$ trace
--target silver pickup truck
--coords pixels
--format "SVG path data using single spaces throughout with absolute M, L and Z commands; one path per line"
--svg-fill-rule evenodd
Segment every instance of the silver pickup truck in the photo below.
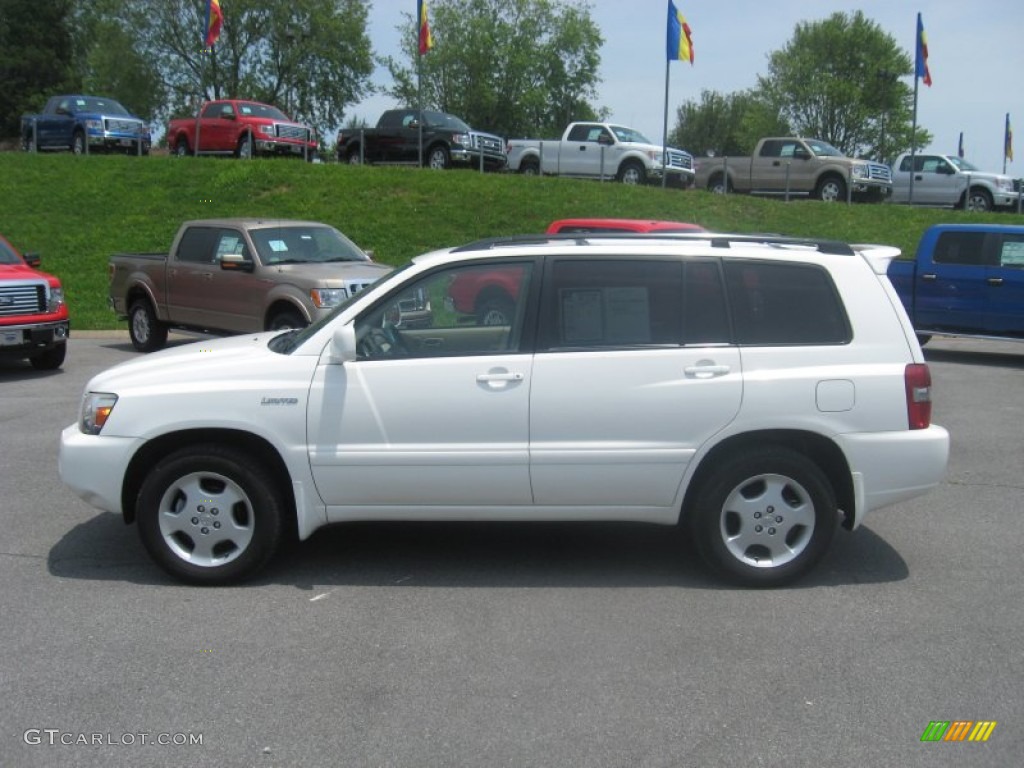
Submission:
M 287 220 L 213 219 L 184 222 L 179 230 L 169 253 L 120 253 L 109 258 L 109 304 L 118 317 L 128 319 L 131 340 L 136 349 L 145 353 L 163 347 L 170 327 L 218 333 L 236 333 L 304 327 L 391 270 L 372 261 L 370 256 L 337 230 L 323 223 Z

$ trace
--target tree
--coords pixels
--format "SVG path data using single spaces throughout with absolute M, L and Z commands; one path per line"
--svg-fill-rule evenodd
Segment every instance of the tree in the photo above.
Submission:
M 42 4 L 36 0 L 0 0 L 0 115 L 0 136 L 14 136 L 19 133 L 21 113 L 36 111 L 44 105 L 48 97 L 59 91 L 76 91 L 78 83 L 72 67 L 73 49 L 70 27 L 73 0 L 50 0 Z
M 761 95 L 769 102 L 782 105 L 782 115 L 798 134 L 824 139 L 851 156 L 867 155 L 885 159 L 911 147 L 913 97 L 911 88 L 898 78 L 913 74 L 912 59 L 896 43 L 894 39 L 859 10 L 849 16 L 839 11 L 823 21 L 798 23 L 792 38 L 784 48 L 769 54 L 768 75 L 758 77 Z M 927 131 L 919 128 L 917 146 L 927 145 L 931 139 Z
M 686 149 L 695 155 L 737 156 L 750 154 L 759 137 L 770 135 L 786 135 L 791 133 L 790 126 L 781 118 L 779 108 L 768 103 L 753 90 L 724 94 L 714 91 L 703 90 L 699 102 L 687 101 L 678 108 L 676 125 L 669 135 L 669 143 Z
M 422 105 L 454 113 L 473 125 L 507 136 L 560 134 L 567 122 L 599 116 L 588 100 L 595 98 L 602 38 L 585 2 L 554 0 L 436 0 L 429 5 L 434 48 L 426 55 L 418 55 L 417 21 L 409 13 L 403 26 L 403 52 L 410 64 L 405 67 L 391 58 L 384 59 L 396 83 L 389 92 L 404 103 L 415 105 L 419 102 L 418 84 L 422 82 Z
M 236 0 L 222 4 L 225 16 L 220 38 L 210 51 L 204 48 L 202 39 L 206 4 L 203 0 L 122 0 L 120 14 L 123 26 L 137 36 L 136 50 L 155 65 L 167 90 L 170 113 L 194 114 L 201 101 L 212 98 L 246 98 L 273 103 L 291 115 L 322 128 L 341 124 L 346 106 L 359 101 L 372 89 L 368 81 L 374 66 L 366 25 L 369 0 Z

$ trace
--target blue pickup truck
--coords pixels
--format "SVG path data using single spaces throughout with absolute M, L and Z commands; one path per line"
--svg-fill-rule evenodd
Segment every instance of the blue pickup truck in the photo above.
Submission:
M 1024 340 L 1024 226 L 981 224 L 932 225 L 923 235 L 914 260 L 895 260 L 890 263 L 888 275 L 905 307 L 922 345 L 933 335 Z
M 78 155 L 96 151 L 118 151 L 130 154 L 148 154 L 151 146 L 151 133 L 145 122 L 131 113 L 114 99 L 83 95 L 58 95 L 49 99 L 42 113 L 23 116 L 21 122 L 21 143 L 24 150 L 69 150 Z

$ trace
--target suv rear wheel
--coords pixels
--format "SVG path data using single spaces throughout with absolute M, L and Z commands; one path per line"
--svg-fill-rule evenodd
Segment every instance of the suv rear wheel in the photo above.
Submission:
M 747 450 L 722 463 L 703 483 L 690 510 L 690 525 L 700 552 L 709 565 L 735 581 L 751 586 L 766 587 L 788 583 L 810 569 L 827 550 L 836 529 L 838 512 L 833 490 L 823 472 L 807 457 L 788 448 L 775 446 Z

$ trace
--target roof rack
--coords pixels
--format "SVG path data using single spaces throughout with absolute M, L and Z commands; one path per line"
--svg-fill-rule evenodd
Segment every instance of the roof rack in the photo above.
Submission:
M 617 240 L 634 241 L 642 240 L 709 241 L 712 248 L 730 248 L 735 244 L 760 244 L 778 246 L 796 246 L 814 248 L 820 253 L 842 255 L 854 255 L 854 251 L 849 244 L 841 241 L 794 237 L 772 234 L 726 234 L 702 232 L 675 232 L 627 233 L 606 233 L 530 234 L 486 238 L 454 248 L 451 253 L 458 253 L 487 250 L 503 247 L 537 245 L 559 242 L 586 245 L 599 241 Z

